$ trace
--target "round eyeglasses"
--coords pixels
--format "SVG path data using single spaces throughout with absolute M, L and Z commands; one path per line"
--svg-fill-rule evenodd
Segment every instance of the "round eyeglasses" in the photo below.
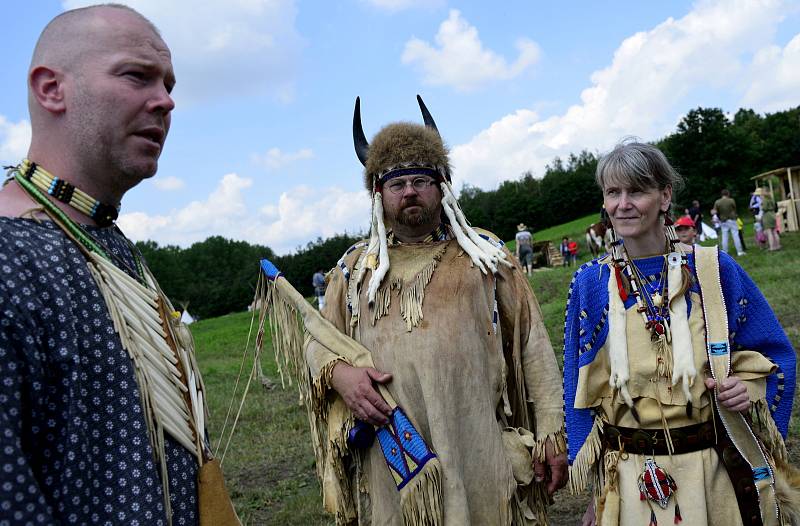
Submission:
M 436 181 L 430 177 L 421 176 L 408 180 L 398 179 L 393 179 L 383 185 L 383 187 L 391 193 L 396 195 L 402 193 L 408 185 L 412 186 L 417 193 L 422 192 L 431 186 L 435 184 Z

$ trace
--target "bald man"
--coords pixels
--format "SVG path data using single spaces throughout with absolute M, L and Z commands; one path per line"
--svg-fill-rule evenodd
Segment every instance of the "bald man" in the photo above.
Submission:
M 171 315 L 172 309 L 136 249 L 114 224 L 125 192 L 155 174 L 174 106 L 170 93 L 175 83 L 170 52 L 154 25 L 129 7 L 111 4 L 67 11 L 50 21 L 37 42 L 28 77 L 32 139 L 27 158 L 19 162 L 0 195 L 0 524 L 199 524 L 201 512 L 208 524 L 238 524 L 206 441 L 204 396 L 189 337 Z M 219 500 L 213 504 L 199 500 L 203 480 L 218 480 L 210 494 Z

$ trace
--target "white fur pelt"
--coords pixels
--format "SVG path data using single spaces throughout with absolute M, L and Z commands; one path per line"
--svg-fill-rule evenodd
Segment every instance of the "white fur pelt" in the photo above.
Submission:
M 677 264 L 670 263 L 668 269 L 668 277 L 670 328 L 673 361 L 672 374 L 672 385 L 676 386 L 680 382 L 685 396 L 689 405 L 693 402 L 690 388 L 694 383 L 697 373 L 694 363 L 694 354 L 691 335 L 687 315 L 687 305 L 683 288 L 682 255 L 674 253 L 670 256 L 671 261 L 677 257 Z
M 450 186 L 446 181 L 441 181 L 440 186 L 443 195 L 442 202 L 443 210 L 449 221 L 457 242 L 478 268 L 486 275 L 489 271 L 496 274 L 499 264 L 512 266 L 502 249 L 483 238 L 470 226 L 454 195 Z M 371 276 L 367 291 L 369 305 L 373 305 L 378 290 L 390 267 L 388 252 L 388 247 L 381 193 L 374 190 L 372 204 L 372 224 L 369 244 L 367 249 L 360 259 L 360 269 L 358 279 L 363 279 L 365 268 L 372 259 L 376 258 L 378 263 Z

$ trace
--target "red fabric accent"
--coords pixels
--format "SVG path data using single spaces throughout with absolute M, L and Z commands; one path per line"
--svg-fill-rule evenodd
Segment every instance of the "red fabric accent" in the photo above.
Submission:
M 675 509 L 675 513 L 674 524 L 678 524 L 683 521 L 682 520 L 682 516 L 681 515 L 679 506 L 677 502 L 676 501 Z
M 616 279 L 620 297 L 623 302 L 627 301 L 628 295 L 623 285 L 622 281 L 621 270 L 618 265 L 614 265 Z

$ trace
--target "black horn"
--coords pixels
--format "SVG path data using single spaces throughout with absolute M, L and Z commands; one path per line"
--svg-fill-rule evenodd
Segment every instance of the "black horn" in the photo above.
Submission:
M 369 144 L 364 133 L 361 120 L 360 103 L 360 97 L 356 98 L 353 121 L 353 136 L 355 151 L 362 165 L 366 166 L 368 156 Z
M 431 115 L 424 103 L 420 95 L 418 93 L 417 98 L 423 117 L 425 125 L 430 128 L 439 133 L 436 125 L 434 120 Z

